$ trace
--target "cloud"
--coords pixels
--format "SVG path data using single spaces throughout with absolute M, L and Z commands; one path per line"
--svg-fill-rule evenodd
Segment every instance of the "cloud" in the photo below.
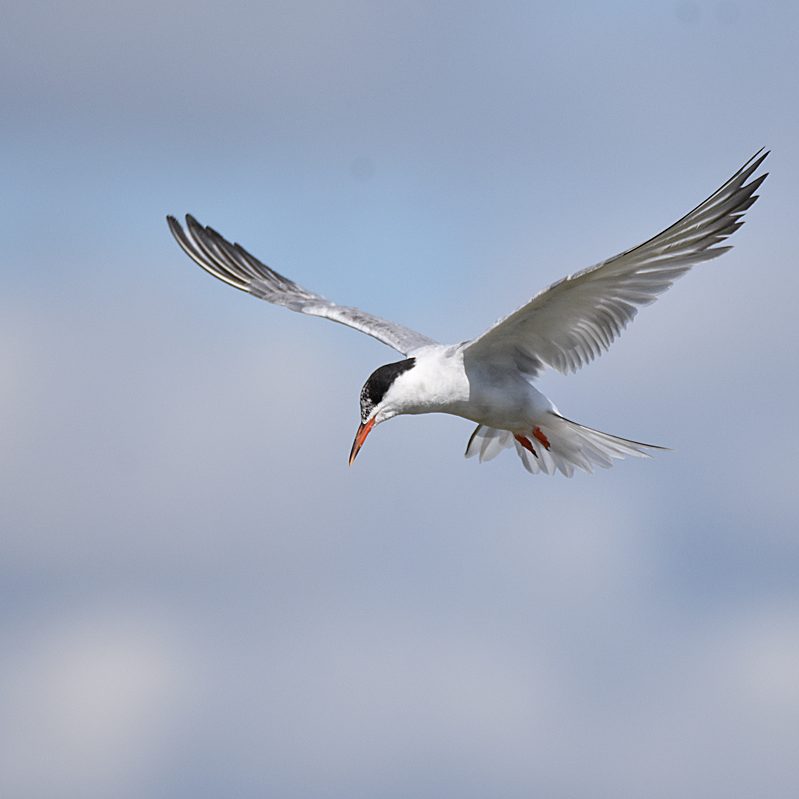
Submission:
M 462 5 L 274 4 L 260 6 L 87 4 L 14 7 L 0 36 L 7 98 L 4 281 L 0 322 L 0 569 L 3 579 L 0 770 L 4 796 L 391 796 L 794 797 L 796 744 L 795 415 L 792 201 L 797 112 L 790 103 L 794 10 L 741 11 L 734 25 L 680 24 L 671 10 L 517 5 L 491 15 Z M 600 362 L 565 380 L 549 374 L 543 385 L 567 414 L 602 429 L 675 447 L 674 452 L 571 480 L 531 479 L 510 454 L 482 466 L 461 458 L 471 425 L 451 417 L 399 418 L 375 432 L 352 470 L 346 467 L 362 380 L 395 354 L 347 330 L 259 304 L 195 271 L 167 235 L 162 215 L 189 209 L 310 287 L 454 341 L 472 335 L 551 281 L 634 243 L 675 219 L 762 143 L 774 146 L 770 177 L 731 254 L 695 270 L 641 317 Z M 369 181 L 352 180 L 352 164 L 373 164 Z
M 3 793 L 7 796 L 133 796 L 137 787 L 146 787 L 163 748 L 172 744 L 193 693 L 195 672 L 189 650 L 180 644 L 175 628 L 157 614 L 147 613 L 139 600 L 134 607 L 66 608 L 55 618 L 33 618 L 6 641 L 10 647 L 0 669 L 0 701 L 4 722 L 0 747 Z

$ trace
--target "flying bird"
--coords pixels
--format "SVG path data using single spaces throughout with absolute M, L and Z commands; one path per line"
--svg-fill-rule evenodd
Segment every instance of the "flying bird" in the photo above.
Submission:
M 661 447 L 617 437 L 568 420 L 533 383 L 547 366 L 563 373 L 572 373 L 604 352 L 635 316 L 639 307 L 652 302 L 695 264 L 717 257 L 732 247 L 719 245 L 743 224 L 742 214 L 758 199 L 755 193 L 768 173 L 749 180 L 769 153 L 761 150 L 705 201 L 670 227 L 639 245 L 556 282 L 476 338 L 457 344 L 440 344 L 425 335 L 353 307 L 339 305 L 291 281 L 254 257 L 238 243 L 232 244 L 210 227 L 203 226 L 187 214 L 186 231 L 172 215 L 167 217 L 168 226 L 180 246 L 199 266 L 221 281 L 261 299 L 298 312 L 329 319 L 368 334 L 398 351 L 405 358 L 376 368 L 360 391 L 360 420 L 348 461 L 352 464 L 370 432 L 380 424 L 400 414 L 449 413 L 477 423 L 466 447 L 466 457 L 478 456 L 481 462 L 492 459 L 504 449 L 513 446 L 528 472 L 572 476 L 576 468 L 589 472 L 626 456 L 646 457 Z

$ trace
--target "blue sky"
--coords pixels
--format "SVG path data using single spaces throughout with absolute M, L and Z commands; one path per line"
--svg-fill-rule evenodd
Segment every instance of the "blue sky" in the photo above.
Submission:
M 572 3 L 145 3 L 19 3 L 4 14 L 0 53 L 4 291 L 0 300 L 0 569 L 3 600 L 0 618 L 0 791 L 4 797 L 278 796 L 287 797 L 794 797 L 799 789 L 799 536 L 794 484 L 799 443 L 795 411 L 797 342 L 794 191 L 799 175 L 794 63 L 799 9 L 790 2 Z M 543 386 L 566 415 L 609 432 L 671 446 L 675 452 L 573 479 L 530 477 L 511 454 L 480 466 L 461 457 L 472 426 L 445 416 L 398 419 L 374 432 L 352 470 L 346 467 L 363 380 L 396 353 L 343 328 L 269 307 L 215 282 L 192 265 L 171 240 L 163 216 L 191 212 L 304 285 L 452 342 L 473 336 L 553 280 L 645 239 L 695 206 L 761 146 L 770 147 L 769 178 L 727 256 L 697 268 L 640 317 L 605 357 L 570 378 L 548 375 Z

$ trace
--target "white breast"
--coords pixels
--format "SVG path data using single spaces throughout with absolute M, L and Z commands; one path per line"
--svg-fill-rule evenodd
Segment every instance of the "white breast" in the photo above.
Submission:
M 510 370 L 489 365 L 471 366 L 467 374 L 460 347 L 435 345 L 415 352 L 416 362 L 414 368 L 398 377 L 387 398 L 393 414 L 449 413 L 496 428 L 512 430 L 527 430 L 536 418 L 554 407 L 546 397 L 536 389 L 516 370 Z

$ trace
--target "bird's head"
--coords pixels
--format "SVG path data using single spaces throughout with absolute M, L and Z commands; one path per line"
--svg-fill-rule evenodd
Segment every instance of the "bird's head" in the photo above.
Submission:
M 361 422 L 356 433 L 349 459 L 349 465 L 353 463 L 364 442 L 374 426 L 403 412 L 402 392 L 397 387 L 397 379 L 415 366 L 415 358 L 409 358 L 401 361 L 384 365 L 375 370 L 366 381 L 360 393 L 360 402 Z

